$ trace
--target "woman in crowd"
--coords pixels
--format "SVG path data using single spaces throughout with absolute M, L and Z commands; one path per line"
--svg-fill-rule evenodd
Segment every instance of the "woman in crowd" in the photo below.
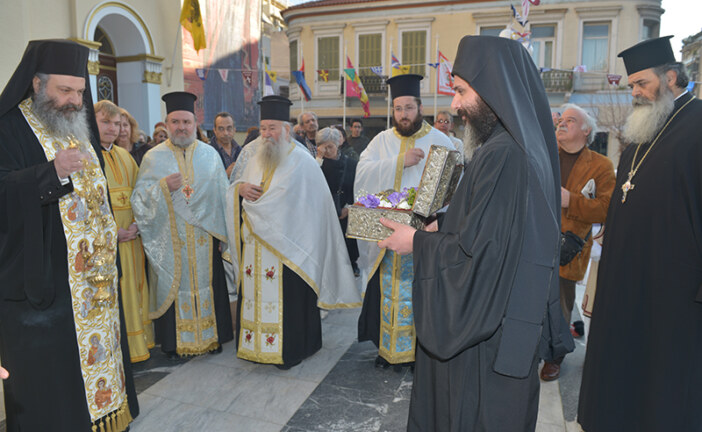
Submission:
M 345 235 L 348 221 L 348 210 L 345 206 L 354 202 L 353 191 L 357 161 L 341 153 L 340 148 L 343 142 L 343 135 L 337 128 L 327 127 L 318 131 L 315 138 L 317 153 L 317 157 L 331 192 L 343 232 Z M 358 248 L 355 239 L 346 239 L 346 245 L 355 275 L 360 275 L 356 262 L 358 258 Z

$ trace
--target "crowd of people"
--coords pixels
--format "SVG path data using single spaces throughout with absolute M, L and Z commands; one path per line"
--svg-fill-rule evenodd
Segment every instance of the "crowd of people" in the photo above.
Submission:
M 358 118 L 348 124 L 321 128 L 315 112 L 302 112 L 293 126 L 288 98 L 268 95 L 259 100 L 260 121 L 238 145 L 234 117 L 225 111 L 215 115 L 211 140 L 197 124 L 194 93 L 174 92 L 163 95 L 167 115 L 148 138 L 130 113 L 106 99 L 93 104 L 87 73 L 88 48 L 63 40 L 32 41 L 0 98 L 0 220 L 0 351 L 8 430 L 125 431 L 139 410 L 130 364 L 147 360 L 156 345 L 170 358 L 222 352 L 222 344 L 234 340 L 239 359 L 292 369 L 322 348 L 322 320 L 329 309 L 361 307 L 357 338 L 377 346 L 376 367 L 415 370 L 408 423 L 409 431 L 534 431 L 538 408 L 539 382 L 558 379 L 563 361 L 583 332 L 571 326 L 576 283 L 585 277 L 590 259 L 593 223 L 606 226 L 577 417 L 586 432 L 633 430 L 699 430 L 702 425 L 701 347 L 702 321 L 702 144 L 693 129 L 702 112 L 702 104 L 684 90 L 688 80 L 665 37 L 644 41 L 622 52 L 634 103 L 623 133 L 628 143 L 616 172 L 610 159 L 590 150 L 598 125 L 589 111 L 570 103 L 552 112 L 538 73 L 527 51 L 519 43 L 504 38 L 465 36 L 460 43 L 452 72 L 456 94 L 450 106 L 464 123 L 464 139 L 455 138 L 453 113 L 440 110 L 431 124 L 425 120 L 418 75 L 406 74 L 389 78 L 393 127 L 368 139 Z M 394 233 L 379 243 L 345 238 L 351 206 L 357 194 L 419 187 L 431 145 L 461 152 L 464 170 L 451 203 L 419 229 L 381 218 Z

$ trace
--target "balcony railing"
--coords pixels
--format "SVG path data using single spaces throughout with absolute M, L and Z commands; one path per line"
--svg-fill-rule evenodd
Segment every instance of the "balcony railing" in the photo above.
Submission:
M 367 95 L 385 95 L 387 92 L 387 86 L 386 81 L 388 77 L 386 76 L 379 76 L 374 74 L 372 75 L 364 75 L 359 77 L 362 83 Z M 346 81 L 345 76 L 340 77 L 341 84 L 340 89 L 340 93 L 343 94 L 344 90 L 344 86 Z
M 542 72 L 541 76 L 546 92 L 571 92 L 573 89 L 573 71 L 568 71 L 552 70 Z

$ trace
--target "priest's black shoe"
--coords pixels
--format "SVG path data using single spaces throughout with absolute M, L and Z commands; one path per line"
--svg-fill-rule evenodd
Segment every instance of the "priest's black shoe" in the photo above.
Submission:
M 209 354 L 217 354 L 221 353 L 223 349 L 221 344 L 219 344 L 217 348 L 209 352 Z
M 387 369 L 390 365 L 390 363 L 380 356 L 377 356 L 375 360 L 375 367 L 382 367 L 383 369 Z
M 180 355 L 176 353 L 178 352 L 172 351 L 167 351 L 169 352 L 164 352 L 164 353 L 168 359 L 173 361 L 178 360 L 180 359 Z

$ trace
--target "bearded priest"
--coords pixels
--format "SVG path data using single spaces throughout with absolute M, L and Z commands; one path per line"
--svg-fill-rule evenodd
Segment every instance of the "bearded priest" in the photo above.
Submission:
M 239 358 L 261 363 L 273 364 L 282 369 L 289 369 L 319 350 L 322 346 L 320 308 L 328 309 L 360 307 L 360 298 L 331 194 L 319 166 L 306 149 L 291 138 L 290 101 L 282 96 L 266 96 L 259 102 L 261 115 L 260 128 L 261 136 L 243 149 L 232 172 L 232 183 L 227 194 L 227 221 L 230 243 L 233 247 L 232 258 L 239 290 L 237 337 Z
M 29 42 L 21 62 L 0 96 L 0 256 L 0 357 L 10 376 L 3 382 L 8 431 L 124 431 L 139 411 L 132 378 L 120 296 L 116 255 L 118 230 L 110 209 L 108 185 L 101 167 L 101 155 L 88 78 L 88 48 L 67 40 L 39 40 Z
M 131 200 L 134 214 L 149 261 L 152 295 L 149 318 L 155 320 L 154 326 L 156 342 L 169 357 L 203 354 L 209 352 L 221 352 L 221 344 L 233 339 L 230 309 L 221 253 L 226 247 L 226 228 L 224 216 L 225 194 L 228 183 L 221 159 L 214 148 L 196 139 L 196 120 L 194 112 L 195 95 L 185 92 L 173 92 L 163 96 L 167 111 L 166 124 L 170 138 L 147 152 L 140 167 Z
M 580 391 L 578 419 L 585 431 L 702 431 L 702 298 L 702 137 L 697 126 L 702 117 L 702 103 L 687 91 L 688 80 L 684 65 L 676 61 L 670 42 L 671 35 L 641 42 L 621 52 L 631 89 L 633 109 L 625 124 L 624 137 L 630 144 L 621 154 L 616 181 L 606 220 L 606 228 Z
M 390 85 L 393 108 L 393 128 L 380 133 L 371 141 L 361 155 L 357 168 L 354 192 L 356 196 L 362 193 L 375 193 L 390 189 L 399 191 L 405 188 L 418 187 L 425 167 L 427 155 L 432 144 L 455 149 L 447 135 L 427 123 L 423 118 L 423 107 L 420 97 L 422 75 L 406 74 L 391 78 L 386 82 Z M 371 340 L 380 350 L 375 365 L 386 367 L 393 363 L 399 368 L 403 365 L 412 365 L 415 359 L 416 344 L 412 300 L 413 263 L 412 255 L 402 256 L 378 247 L 374 242 L 359 241 L 359 265 L 365 289 L 363 307 L 358 324 L 358 341 Z M 381 302 L 384 306 L 381 315 Z

